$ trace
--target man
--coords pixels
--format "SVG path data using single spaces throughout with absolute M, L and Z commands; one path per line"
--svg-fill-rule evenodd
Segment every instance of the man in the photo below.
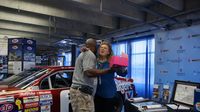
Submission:
M 111 68 L 107 69 L 101 70 L 96 69 L 96 55 L 95 57 L 96 49 L 96 40 L 89 38 L 91 39 L 86 40 L 86 47 L 89 49 L 86 51 L 81 53 L 78 57 L 76 61 L 75 68 L 72 81 L 72 85 L 70 89 L 70 96 L 73 112 L 94 112 L 94 101 L 93 97 L 96 91 L 97 82 L 97 78 L 96 76 L 105 74 L 112 71 Z

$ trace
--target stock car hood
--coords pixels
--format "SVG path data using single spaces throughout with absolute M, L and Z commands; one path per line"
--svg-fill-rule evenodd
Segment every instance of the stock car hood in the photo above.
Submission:
M 20 88 L 12 87 L 11 87 L 7 85 L 0 85 L 0 92 L 4 91 L 4 92 L 9 91 L 22 90 Z

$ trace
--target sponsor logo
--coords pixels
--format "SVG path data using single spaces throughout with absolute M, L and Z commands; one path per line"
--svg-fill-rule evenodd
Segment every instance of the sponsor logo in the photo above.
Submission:
M 127 91 L 134 89 L 133 88 L 131 84 L 131 82 L 119 81 L 115 81 L 117 86 L 117 91 L 121 91 L 123 94 Z
M 18 43 L 20 41 L 17 39 L 12 39 L 12 43 Z
M 24 112 L 38 112 L 39 111 L 39 107 L 37 107 L 33 108 L 25 109 Z
M 196 110 L 200 111 L 200 102 L 198 102 L 195 104 Z
M 38 107 L 39 105 L 39 103 L 37 102 L 32 103 L 24 104 L 24 108 L 29 108 Z
M 200 75 L 200 71 L 196 70 L 194 70 L 193 73 L 193 75 Z
M 167 62 L 175 63 L 179 63 L 183 61 L 183 60 L 178 57 L 177 59 L 167 59 Z
M 29 46 L 28 45 L 27 50 L 30 50 L 30 52 L 33 48 Z
M 158 58 L 160 59 L 157 59 L 157 64 L 161 65 L 162 63 L 163 65 L 164 61 L 162 58 Z
M 32 43 L 33 45 L 33 41 L 31 40 L 27 40 L 27 43 L 31 45 Z
M 51 106 L 49 105 L 44 105 L 46 106 L 41 106 L 41 112 L 51 112 Z
M 162 49 L 161 48 L 160 53 L 165 53 L 170 51 L 167 49 Z
M 177 50 L 177 53 L 181 53 L 185 52 L 185 50 L 181 44 Z
M 22 101 L 18 99 L 16 99 L 15 104 L 17 105 L 18 109 L 19 110 L 23 109 Z
M 51 94 L 51 91 L 43 91 L 41 92 L 40 90 L 39 94 Z
M 200 46 L 196 45 L 194 45 L 193 48 L 198 49 L 200 49 Z
M 166 70 L 160 70 L 160 74 L 167 74 L 169 72 Z
M 200 57 L 199 59 L 190 59 L 187 61 L 192 62 L 199 62 L 200 61 Z
M 30 97 L 25 97 L 23 98 L 23 102 L 26 103 L 38 102 L 39 101 L 39 97 L 37 96 L 28 96 Z
M 53 101 L 51 100 L 48 100 L 44 101 L 40 101 L 40 106 L 48 105 L 52 105 L 53 103 Z
M 40 101 L 48 100 L 52 100 L 52 94 L 48 94 L 44 95 L 40 95 Z
M 11 104 L 4 104 L 0 106 L 0 111 L 3 112 L 8 112 L 13 110 L 13 105 Z
M 191 36 L 191 37 L 195 37 L 196 38 L 200 37 L 200 34 L 194 34 L 192 35 Z
M 169 39 L 167 40 L 179 40 L 183 38 L 180 36 L 178 37 L 167 38 Z
M 182 75 L 181 76 L 184 75 L 186 74 L 184 73 L 182 68 L 180 68 L 177 73 L 177 75 L 180 75 L 178 76 Z
M 14 45 L 16 46 L 12 46 L 12 49 L 18 49 L 18 46 Z
M 160 44 L 164 43 L 164 41 L 162 37 L 159 37 L 157 41 L 158 44 Z
M 20 93 L 20 96 L 33 96 L 37 94 L 34 92 L 23 92 L 25 93 Z
M 129 91 L 125 94 L 126 96 L 126 98 L 132 98 L 133 96 L 133 91 Z
M 3 96 L 1 97 L 0 98 L 0 104 L 4 103 L 13 102 L 14 102 L 14 96 Z

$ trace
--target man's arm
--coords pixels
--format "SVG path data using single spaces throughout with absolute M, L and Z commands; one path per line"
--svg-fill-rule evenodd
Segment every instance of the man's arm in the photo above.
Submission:
M 112 69 L 110 68 L 106 69 L 101 69 L 103 70 L 97 69 L 91 69 L 84 71 L 84 74 L 90 77 L 95 77 L 101 75 L 108 74 L 106 73 L 112 72 Z
M 112 71 L 111 68 L 100 70 L 101 69 L 96 69 L 96 58 L 92 53 L 91 55 L 90 51 L 86 51 L 85 53 L 84 51 L 85 55 L 83 59 L 83 63 L 81 64 L 83 64 L 83 68 L 84 74 L 90 77 L 95 77 L 99 75 L 102 75 L 108 73 Z

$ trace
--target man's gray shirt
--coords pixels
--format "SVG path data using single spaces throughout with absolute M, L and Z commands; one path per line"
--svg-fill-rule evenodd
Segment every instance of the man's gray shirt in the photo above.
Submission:
M 85 73 L 84 75 L 84 71 L 90 70 L 91 69 L 95 69 L 96 67 L 96 57 L 92 51 L 88 50 L 89 51 L 83 52 L 81 53 L 76 60 L 75 69 L 73 75 L 72 86 L 82 85 L 86 85 L 92 87 L 94 89 L 93 94 L 93 96 L 96 91 L 97 81 L 97 77 L 88 77 Z

